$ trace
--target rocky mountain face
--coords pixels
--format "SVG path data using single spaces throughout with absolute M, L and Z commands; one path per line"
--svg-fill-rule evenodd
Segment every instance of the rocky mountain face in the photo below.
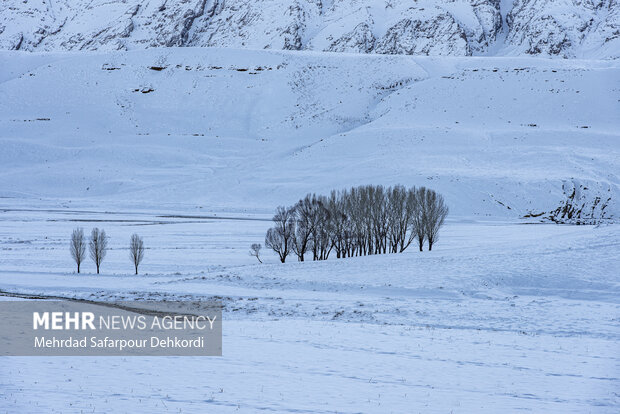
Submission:
M 507 36 L 507 44 L 520 46 L 519 50 L 529 54 L 536 55 L 541 54 L 568 58 L 583 55 L 596 54 L 597 48 L 603 57 L 617 58 L 620 54 L 620 0 L 557 0 L 546 2 L 538 0 L 515 0 L 514 5 L 506 17 L 507 24 L 510 29 Z M 546 4 L 541 11 L 541 2 Z
M 121 50 L 176 46 L 207 46 L 264 49 L 310 50 L 363 53 L 465 56 L 470 55 L 519 55 L 523 54 L 565 57 L 617 58 L 620 54 L 620 0 L 305 0 L 18 0 L 0 2 L 0 48 L 7 50 L 47 51 L 68 50 Z

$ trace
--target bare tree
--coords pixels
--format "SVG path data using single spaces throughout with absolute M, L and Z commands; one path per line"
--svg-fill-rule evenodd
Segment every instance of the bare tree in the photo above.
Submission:
M 407 232 L 409 232 L 405 234 L 405 242 L 401 244 L 400 252 L 402 252 L 409 247 L 409 246 L 413 241 L 415 239 L 416 235 L 415 229 L 412 223 L 412 220 L 416 213 L 416 209 L 418 208 L 418 205 L 416 197 L 416 191 L 415 186 L 407 190 L 406 208 Z
M 313 260 L 327 260 L 332 249 L 333 249 L 331 224 L 330 213 L 326 207 L 328 203 L 326 197 L 320 196 L 313 202 L 314 206 L 314 222 L 312 236 L 312 244 Z
M 329 213 L 329 218 L 330 222 L 329 229 L 331 242 L 336 252 L 336 258 L 343 258 L 348 255 L 351 242 L 350 222 L 345 212 L 344 203 L 346 195 L 344 195 L 335 191 L 332 191 L 327 203 L 326 207 Z
M 253 243 L 250 248 L 250 255 L 256 257 L 259 262 L 262 263 L 262 261 L 260 258 L 260 250 L 262 249 L 262 245 L 259 243 Z
M 144 254 L 144 244 L 142 238 L 137 234 L 132 234 L 130 241 L 130 258 L 134 264 L 135 270 L 135 274 L 138 275 L 138 268 L 143 258 Z
M 391 253 L 396 253 L 405 249 L 405 242 L 410 221 L 408 216 L 407 203 L 408 191 L 402 186 L 398 185 L 393 187 L 389 187 L 386 191 L 387 199 L 387 210 L 389 251 Z
M 108 239 L 104 230 L 99 230 L 98 228 L 94 228 L 91 233 L 91 237 L 89 243 L 90 256 L 95 263 L 97 270 L 97 274 L 99 274 L 101 262 L 103 261 L 107 252 L 107 247 Z
M 80 266 L 83 261 L 85 257 L 86 243 L 84 237 L 84 233 L 82 228 L 77 228 L 72 232 L 70 244 L 70 249 L 71 255 L 77 265 L 77 273 L 80 274 Z
M 419 251 L 423 251 L 423 247 L 426 236 L 425 222 L 426 222 L 425 210 L 423 207 L 423 201 L 426 195 L 427 188 L 421 187 L 413 190 L 413 203 L 411 220 L 412 232 L 414 233 L 418 240 Z
M 286 257 L 290 254 L 293 236 L 295 231 L 294 209 L 279 206 L 273 218 L 275 226 L 269 229 L 266 235 L 265 242 L 266 247 L 270 248 L 278 254 L 281 262 L 285 264 Z
M 304 257 L 311 243 L 311 239 L 316 223 L 316 205 L 317 203 L 315 194 L 308 194 L 305 198 L 299 201 L 294 207 L 295 223 L 295 231 L 292 240 L 292 249 L 297 255 L 299 261 L 304 261 Z
M 443 225 L 449 211 L 447 206 L 445 205 L 443 197 L 439 194 L 432 190 L 427 190 L 423 203 L 423 208 L 425 211 L 425 221 L 424 219 L 425 234 L 428 241 L 429 251 L 432 250 L 433 244 L 437 241 L 439 230 Z
M 277 253 L 281 262 L 285 263 L 286 258 L 290 252 L 288 244 L 290 240 L 285 237 L 282 233 L 275 228 L 270 228 L 267 232 L 265 239 L 265 243 L 266 247 L 270 248 Z
M 351 239 L 348 244 L 348 256 L 359 255 L 357 256 L 366 255 L 367 249 L 367 240 L 369 236 L 367 232 L 366 220 L 364 214 L 366 210 L 364 206 L 360 187 L 354 187 L 348 192 L 343 192 L 343 197 L 345 197 L 345 213 L 350 222 L 347 227 L 350 233 Z

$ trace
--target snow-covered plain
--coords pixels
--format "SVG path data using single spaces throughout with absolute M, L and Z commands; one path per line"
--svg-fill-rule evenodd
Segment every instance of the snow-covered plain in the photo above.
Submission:
M 5 211 L 0 215 L 1 287 L 4 292 L 84 298 L 92 300 L 222 297 L 225 303 L 224 356 L 209 358 L 117 358 L 111 357 L 53 358 L 1 357 L 2 375 L 0 405 L 6 412 L 222 412 L 234 411 L 319 412 L 488 412 L 540 411 L 561 413 L 615 412 L 620 402 L 617 391 L 620 384 L 618 352 L 620 307 L 618 278 L 620 237 L 617 226 L 563 226 L 544 224 L 521 225 L 502 222 L 449 222 L 434 252 L 407 251 L 403 254 L 279 265 L 274 255 L 266 254 L 262 266 L 246 253 L 249 242 L 260 241 L 269 222 L 260 220 L 163 218 L 148 214 L 47 211 Z M 91 262 L 84 265 L 85 274 L 76 275 L 67 254 L 68 232 L 75 225 L 104 227 L 111 237 L 111 249 L 100 276 L 95 275 Z M 148 248 L 140 276 L 133 276 L 125 245 L 132 232 L 143 234 Z
M 163 49 L 109 54 L 46 54 L 0 53 L 0 290 L 6 293 L 96 299 L 222 297 L 225 304 L 223 358 L 0 358 L 0 412 L 443 412 L 618 412 L 620 381 L 620 232 L 617 224 L 620 162 L 618 93 L 620 66 L 616 61 L 564 61 L 528 58 L 434 58 L 204 49 Z M 293 203 L 305 194 L 365 183 L 426 185 L 444 193 L 452 213 L 433 251 L 313 262 L 279 264 L 267 251 L 262 265 L 248 254 L 249 244 L 262 241 L 275 206 Z M 88 261 L 82 275 L 75 274 L 68 250 L 68 237 L 75 226 L 104 228 L 110 236 L 111 249 L 98 276 Z M 604 223 L 598 226 L 574 226 L 538 223 L 551 211 L 562 205 L 573 188 L 588 208 L 599 198 L 607 203 L 593 214 Z M 133 232 L 143 235 L 148 250 L 139 275 L 134 276 L 126 247 Z M 541 217 L 522 219 L 531 212 Z

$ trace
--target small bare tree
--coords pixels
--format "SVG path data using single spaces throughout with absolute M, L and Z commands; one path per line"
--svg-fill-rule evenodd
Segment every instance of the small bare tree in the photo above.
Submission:
M 144 244 L 142 238 L 137 234 L 132 234 L 130 241 L 130 258 L 134 264 L 135 270 L 135 274 L 138 275 L 138 268 L 143 258 L 144 254 Z
M 295 229 L 294 208 L 278 207 L 273 219 L 275 226 L 269 229 L 265 238 L 265 245 L 277 253 L 282 263 L 285 263 L 286 258 L 291 252 L 292 239 L 295 233 Z
M 77 228 L 72 232 L 70 244 L 70 249 L 71 255 L 77 265 L 77 273 L 80 274 L 80 266 L 83 261 L 85 257 L 86 243 L 84 237 L 84 233 L 82 228 Z
M 94 228 L 91 233 L 91 237 L 89 243 L 90 256 L 95 263 L 97 270 L 98 275 L 100 271 L 100 266 L 107 252 L 107 244 L 108 240 L 105 231 Z
M 256 257 L 259 262 L 262 263 L 262 261 L 260 258 L 260 250 L 262 249 L 262 245 L 259 243 L 253 243 L 251 246 L 250 251 L 250 255 Z
M 281 262 L 285 263 L 286 258 L 290 252 L 290 236 L 287 238 L 279 229 L 275 228 L 270 228 L 267 232 L 265 239 L 265 243 L 266 247 L 270 248 L 277 253 Z

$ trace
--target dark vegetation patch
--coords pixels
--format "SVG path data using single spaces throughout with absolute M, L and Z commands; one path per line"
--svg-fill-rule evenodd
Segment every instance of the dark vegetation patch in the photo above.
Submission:
M 140 92 L 144 94 L 150 93 L 155 91 L 153 88 L 149 87 L 145 87 L 141 88 L 137 88 L 132 91 L 135 92 Z

